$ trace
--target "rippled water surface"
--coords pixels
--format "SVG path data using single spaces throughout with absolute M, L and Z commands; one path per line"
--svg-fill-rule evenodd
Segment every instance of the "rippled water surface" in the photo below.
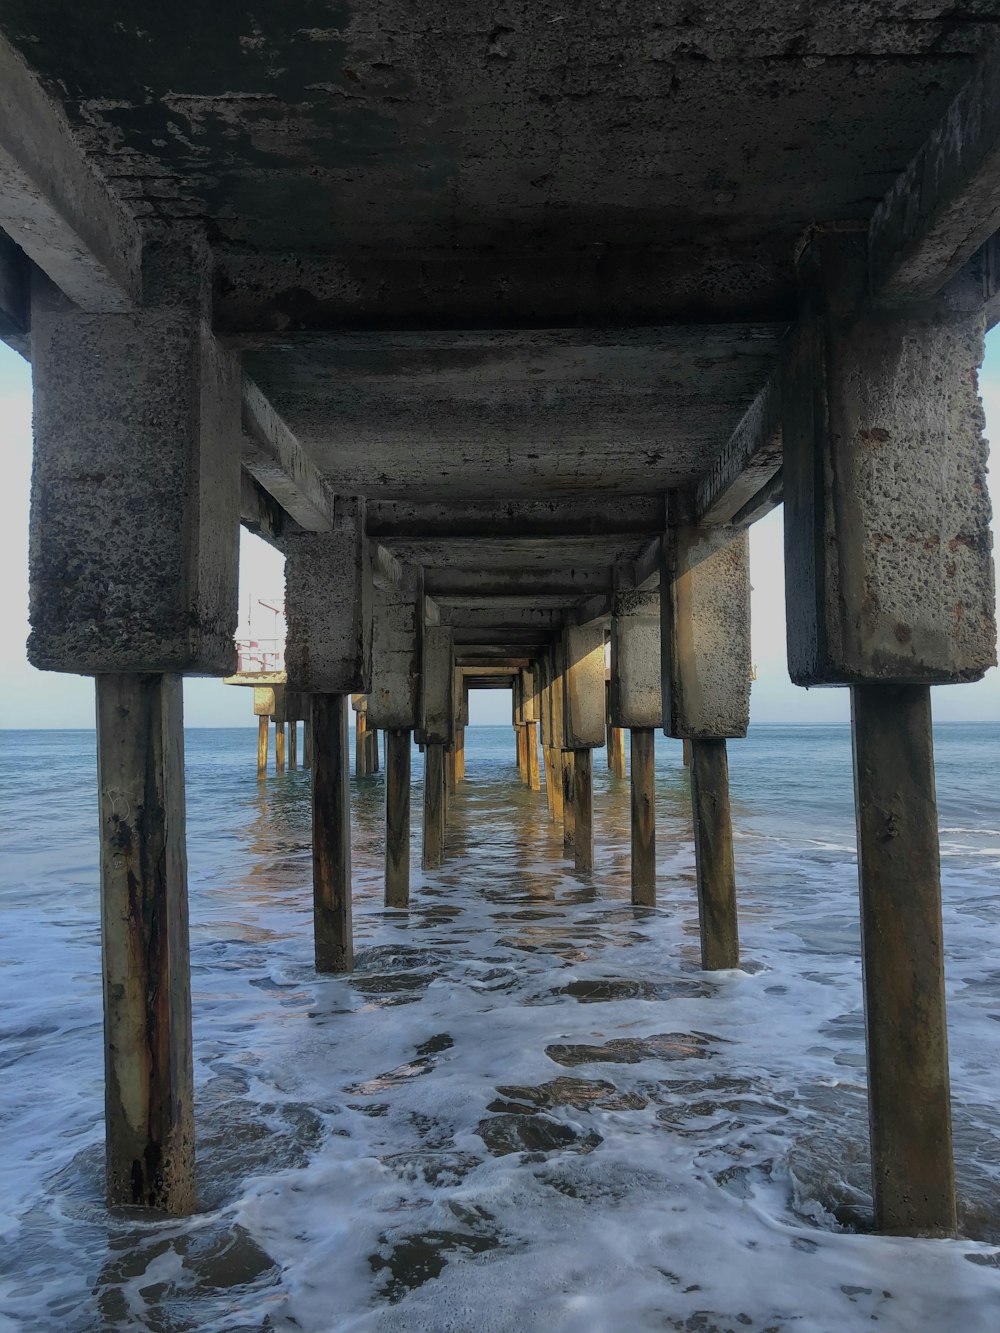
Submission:
M 319 978 L 312 969 L 308 773 L 255 780 L 255 731 L 191 731 L 186 741 L 200 1212 L 179 1222 L 106 1211 L 102 1201 L 102 1054 L 93 735 L 84 732 L 3 733 L 0 757 L 2 1014 L 0 1018 L 0 1331 L 287 1331 L 311 1333 L 642 1333 L 659 1330 L 841 1333 L 872 1326 L 901 1333 L 997 1333 L 1000 1314 L 1000 726 L 947 725 L 937 737 L 956 1153 L 963 1240 L 939 1242 L 870 1236 L 863 1032 L 849 735 L 845 728 L 762 728 L 730 746 L 744 965 L 738 972 L 700 972 L 686 777 L 677 743 L 658 740 L 659 909 L 629 905 L 628 789 L 595 760 L 596 871 L 582 879 L 568 868 L 543 798 L 518 786 L 511 731 L 480 727 L 467 733 L 467 780 L 452 804 L 448 858 L 440 873 L 419 872 L 419 781 L 414 784 L 413 898 L 409 914 L 382 908 L 382 777 L 353 785 L 356 970 L 349 978 Z

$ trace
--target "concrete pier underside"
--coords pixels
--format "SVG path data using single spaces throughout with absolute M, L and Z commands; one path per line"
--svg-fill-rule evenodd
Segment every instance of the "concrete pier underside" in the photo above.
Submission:
M 1000 0 L 965 7 L 896 2 L 596 4 L 326 4 L 297 0 L 262 14 L 109 0 L 70 9 L 47 0 L 11 0 L 0 17 L 0 335 L 35 361 L 36 445 L 31 546 L 33 661 L 47 669 L 119 675 L 222 674 L 233 669 L 238 519 L 288 555 L 288 689 L 313 697 L 320 905 L 334 903 L 336 967 L 350 966 L 349 860 L 342 856 L 347 694 L 368 694 L 372 726 L 415 732 L 435 774 L 428 865 L 445 857 L 448 791 L 460 777 L 462 689 L 512 680 L 516 723 L 572 798 L 549 796 L 582 873 L 588 873 L 590 762 L 608 723 L 602 650 L 613 617 L 646 616 L 642 651 L 612 685 L 613 725 L 633 727 L 650 769 L 654 728 L 695 744 L 705 902 L 726 899 L 726 965 L 738 961 L 730 860 L 707 855 L 730 842 L 725 743 L 746 733 L 750 673 L 747 526 L 785 500 L 792 677 L 804 684 L 894 688 L 976 680 L 995 660 L 993 573 L 977 371 L 985 329 L 1000 317 Z M 655 901 L 652 809 L 641 815 L 636 901 Z M 918 1176 L 924 1164 L 904 1125 L 879 1125 L 887 1156 Z M 906 713 L 870 743 L 906 753 Z M 169 377 L 149 360 L 170 328 Z M 145 372 L 121 376 L 122 348 Z M 947 1207 L 919 1224 L 946 1231 Z M 865 891 L 879 909 L 878 871 Z

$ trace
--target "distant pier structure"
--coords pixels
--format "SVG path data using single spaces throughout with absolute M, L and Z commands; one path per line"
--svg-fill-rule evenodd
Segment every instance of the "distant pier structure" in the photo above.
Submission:
M 241 522 L 285 553 L 287 634 L 283 679 L 252 681 L 264 717 L 311 721 L 316 967 L 325 972 L 352 967 L 347 709 L 361 695 L 364 733 L 385 733 L 388 903 L 409 902 L 410 755 L 414 736 L 424 753 L 423 864 L 428 875 L 447 857 L 449 796 L 461 778 L 468 689 L 509 687 L 522 781 L 545 794 L 554 834 L 581 875 L 593 873 L 592 752 L 611 736 L 616 772 L 630 733 L 635 910 L 656 904 L 654 734 L 688 741 L 703 966 L 733 968 L 740 961 L 726 746 L 747 732 L 750 673 L 748 525 L 784 504 L 789 669 L 796 684 L 851 690 L 874 1189 L 877 1223 L 886 1232 L 948 1234 L 956 1227 L 929 686 L 976 681 L 995 660 L 994 588 L 979 368 L 985 330 L 1000 317 L 1000 57 L 995 41 L 1000 4 L 915 7 L 893 0 L 811 5 L 627 5 L 509 6 L 416 4 L 402 27 L 362 0 L 320 23 L 307 0 L 259 9 L 252 29 L 228 7 L 192 36 L 167 6 L 136 0 L 66 8 L 25 0 L 0 14 L 0 335 L 31 358 L 35 389 L 29 658 L 40 669 L 95 675 L 98 719 L 109 1201 L 185 1212 L 196 1203 L 180 678 L 236 672 L 237 558 Z

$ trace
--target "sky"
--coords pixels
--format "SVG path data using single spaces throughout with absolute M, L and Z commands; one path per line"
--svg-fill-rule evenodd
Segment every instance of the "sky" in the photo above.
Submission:
M 90 678 L 37 671 L 26 661 L 25 646 L 28 631 L 27 558 L 31 444 L 31 370 L 18 355 L 0 343 L 0 457 L 4 459 L 5 516 L 0 543 L 0 728 L 89 728 L 94 726 L 94 688 Z M 783 582 L 782 509 L 777 510 L 751 528 L 752 631 L 755 677 L 751 698 L 751 724 L 816 724 L 849 721 L 849 692 L 845 688 L 804 690 L 791 684 L 786 669 Z M 214 680 L 190 679 L 185 682 L 185 718 L 188 726 L 255 726 L 250 692 Z M 994 667 L 981 683 L 934 688 L 934 717 L 939 721 L 1000 721 L 1000 672 Z M 241 614 L 254 599 L 269 600 L 283 595 L 283 559 L 261 539 L 241 531 L 240 590 Z M 989 335 L 980 384 L 986 410 L 987 436 L 1000 442 L 1000 327 Z M 473 692 L 470 706 L 472 724 L 510 723 L 510 699 L 506 692 Z M 989 480 L 995 515 L 1000 512 L 1000 465 Z M 257 620 L 256 633 L 267 632 Z

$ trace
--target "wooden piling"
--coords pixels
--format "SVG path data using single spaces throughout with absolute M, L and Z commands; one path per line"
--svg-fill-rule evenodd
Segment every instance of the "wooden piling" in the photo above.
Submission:
M 409 730 L 391 729 L 385 732 L 386 780 L 386 832 L 385 903 L 387 907 L 403 908 L 409 906 L 410 853 L 411 734 Z
M 578 749 L 573 752 L 573 782 L 574 864 L 577 872 L 590 872 L 593 868 L 593 812 L 592 789 L 592 749 Z
M 944 980 L 939 848 L 929 687 L 879 684 L 852 687 L 852 720 L 861 912 L 870 1120 L 876 1224 L 881 1231 L 911 1235 L 951 1235 L 956 1229 L 956 1216 Z
M 456 757 L 455 774 L 457 783 L 465 780 L 465 730 L 463 726 L 456 731 L 456 748 L 455 753 Z
M 311 718 L 307 716 L 303 721 L 302 760 L 302 767 L 305 769 L 311 769 L 312 763 L 312 729 Z
M 297 726 L 297 721 L 294 719 L 289 721 L 288 726 L 288 766 L 290 770 L 295 770 L 298 766 L 297 749 L 298 751 Z
M 563 843 L 565 851 L 573 850 L 575 837 L 575 795 L 574 772 L 574 751 L 565 749 L 558 752 L 561 777 L 562 805 Z
M 286 748 L 285 725 L 283 722 L 277 722 L 275 726 L 275 771 L 278 773 L 284 773 L 286 765 Z
M 182 682 L 174 675 L 103 674 L 96 677 L 102 943 L 105 1020 L 105 1095 L 108 1203 L 112 1205 L 140 1205 L 182 1215 L 195 1207 L 193 1092 L 184 789 Z
M 527 766 L 527 784 L 530 790 L 538 792 L 541 788 L 541 784 L 539 768 L 538 743 L 537 734 L 538 726 L 536 722 L 526 722 L 524 726 Z
M 636 905 L 655 907 L 656 903 L 655 740 L 655 731 L 645 728 L 632 728 L 630 732 L 631 764 L 631 901 Z
M 368 775 L 369 754 L 367 738 L 367 716 L 364 710 L 359 709 L 355 713 L 355 777 L 360 778 Z
M 348 696 L 336 694 L 313 694 L 312 700 L 313 756 L 312 793 L 312 826 L 315 949 L 316 970 L 320 972 L 347 972 L 353 967 L 351 876 Z
M 366 733 L 367 753 L 367 770 L 369 775 L 380 772 L 380 762 L 378 732 L 377 728 L 369 728 Z
M 262 715 L 258 720 L 257 774 L 259 779 L 266 777 L 267 768 L 269 737 L 269 730 L 270 718 Z
M 425 750 L 423 841 L 423 869 L 437 869 L 442 863 L 444 850 L 445 798 L 444 745 L 436 743 L 427 743 Z
M 734 862 L 729 792 L 726 739 L 711 738 L 690 740 L 692 801 L 702 962 L 706 971 L 739 967 L 739 947 Z
M 609 762 L 609 769 L 614 777 L 623 780 L 627 777 L 625 732 L 624 728 L 610 726 L 608 730 Z
M 454 745 L 447 747 L 445 754 L 445 764 L 446 791 L 449 797 L 455 794 L 457 787 L 457 770 L 456 751 Z
M 515 725 L 517 760 L 520 779 L 523 785 L 527 785 L 528 779 L 528 759 L 525 724 L 519 723 Z

